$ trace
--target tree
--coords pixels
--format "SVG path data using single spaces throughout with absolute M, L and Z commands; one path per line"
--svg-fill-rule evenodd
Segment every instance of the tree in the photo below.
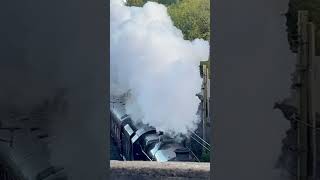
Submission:
M 196 39 L 197 38 L 201 38 L 207 40 L 211 39 L 210 38 L 210 1 L 208 0 L 182 0 L 178 3 L 173 4 L 168 7 L 168 12 L 172 19 L 176 27 L 182 30 L 185 39 L 190 40 Z
M 173 4 L 178 3 L 179 0 L 152 0 L 156 2 L 157 2 L 166 6 L 169 6 Z
M 202 162 L 210 162 L 210 152 L 206 151 L 202 152 L 202 154 L 200 160 Z
M 156 2 L 160 4 L 162 4 L 166 6 L 169 6 L 170 5 L 178 2 L 178 0 L 128 0 L 127 3 L 128 6 L 135 6 L 142 7 L 145 3 L 149 1 Z
M 320 1 L 318 0 L 290 0 L 289 2 L 289 6 L 288 11 L 286 14 L 287 21 L 286 26 L 287 24 L 288 39 L 290 46 L 290 47 L 293 52 L 297 52 L 297 48 L 298 44 L 296 43 L 297 37 L 297 23 L 298 19 L 297 15 L 299 10 L 306 10 L 309 12 L 310 20 L 314 23 L 315 23 L 317 30 L 317 41 L 319 45 L 320 39 Z
M 127 6 L 133 6 L 142 7 L 145 3 L 145 1 L 143 0 L 128 0 L 126 3 Z
M 146 2 L 150 1 L 157 2 L 164 5 L 168 7 L 168 12 L 175 26 L 181 30 L 183 34 L 185 39 L 192 40 L 198 38 L 209 40 L 210 38 L 210 0 L 128 0 L 127 3 L 128 6 L 135 6 L 142 7 Z

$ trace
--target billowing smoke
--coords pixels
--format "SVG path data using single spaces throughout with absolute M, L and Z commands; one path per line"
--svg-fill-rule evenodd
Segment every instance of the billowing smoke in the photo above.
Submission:
M 174 26 L 168 14 L 165 6 L 152 2 L 148 2 L 142 7 L 129 7 L 124 4 L 122 0 L 111 0 L 111 30 L 110 34 L 111 56 L 111 95 L 120 94 L 130 91 L 131 97 L 126 105 L 127 112 L 136 120 L 140 120 L 153 126 L 162 131 L 178 133 L 186 133 L 188 129 L 194 129 L 198 118 L 196 114 L 200 100 L 195 95 L 201 91 L 201 78 L 199 72 L 199 65 L 200 61 L 208 59 L 209 51 L 209 42 L 198 39 L 191 41 L 184 40 L 182 32 Z

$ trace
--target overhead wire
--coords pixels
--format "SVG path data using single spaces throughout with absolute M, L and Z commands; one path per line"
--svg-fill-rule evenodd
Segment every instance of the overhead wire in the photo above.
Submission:
M 203 144 L 197 140 L 192 136 L 190 136 L 191 138 L 197 142 L 204 148 L 210 152 L 210 149 Z
M 195 133 L 191 131 L 190 132 L 200 139 L 202 141 L 208 145 L 210 147 L 211 147 L 209 143 L 207 142 L 202 138 Z

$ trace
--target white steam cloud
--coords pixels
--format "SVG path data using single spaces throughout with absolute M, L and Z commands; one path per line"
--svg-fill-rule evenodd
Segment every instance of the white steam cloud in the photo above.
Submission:
M 165 6 L 152 2 L 148 2 L 142 7 L 131 7 L 125 6 L 122 0 L 111 0 L 111 18 L 111 30 L 110 34 L 111 40 L 111 95 L 121 94 L 130 90 L 132 97 L 126 106 L 127 111 L 134 119 L 138 119 L 153 126 L 162 131 L 187 134 L 187 129 L 195 129 L 195 123 L 198 119 L 197 114 L 198 106 L 200 101 L 195 95 L 201 91 L 201 78 L 199 72 L 199 65 L 200 61 L 208 59 L 209 53 L 209 42 L 198 39 L 191 41 L 184 40 L 182 32 L 174 26 L 168 14 Z

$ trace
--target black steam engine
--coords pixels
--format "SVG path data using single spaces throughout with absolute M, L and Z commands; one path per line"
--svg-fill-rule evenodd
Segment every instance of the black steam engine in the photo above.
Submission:
M 120 151 L 120 156 L 125 160 L 146 160 L 163 162 L 168 161 L 193 161 L 191 154 L 189 149 L 184 147 L 183 145 L 176 140 L 165 135 L 161 132 L 157 132 L 156 129 L 148 125 L 141 123 L 137 123 L 132 120 L 131 117 L 126 114 L 125 107 L 125 97 L 111 97 L 110 109 L 111 129 L 111 136 L 115 141 L 117 146 Z

